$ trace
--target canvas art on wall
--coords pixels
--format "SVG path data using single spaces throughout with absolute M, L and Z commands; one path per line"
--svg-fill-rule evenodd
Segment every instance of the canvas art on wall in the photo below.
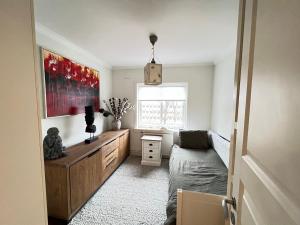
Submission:
M 88 67 L 75 62 L 69 59 L 45 49 L 42 49 L 42 53 L 44 69 L 45 89 L 46 116 L 50 117 L 68 115 L 74 115 L 84 113 L 85 109 L 85 106 L 92 105 L 95 111 L 99 111 L 100 104 L 99 97 L 99 89 L 100 81 L 99 72 L 94 69 Z

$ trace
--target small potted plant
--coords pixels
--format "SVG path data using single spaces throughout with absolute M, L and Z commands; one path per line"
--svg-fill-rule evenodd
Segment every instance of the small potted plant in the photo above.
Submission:
M 130 110 L 134 108 L 134 106 L 130 103 L 128 102 L 128 98 L 122 98 L 124 99 L 118 98 L 113 98 L 115 97 L 111 98 L 108 101 L 104 100 L 103 101 L 107 109 L 106 111 L 104 108 L 100 108 L 100 113 L 102 113 L 104 117 L 112 116 L 114 118 L 112 122 L 112 129 L 115 130 L 119 130 L 121 127 L 121 120 L 124 114 L 126 114 L 128 110 Z

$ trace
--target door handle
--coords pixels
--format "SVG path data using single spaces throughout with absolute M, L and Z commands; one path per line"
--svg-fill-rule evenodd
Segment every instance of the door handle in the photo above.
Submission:
M 236 200 L 233 196 L 232 199 L 227 199 L 227 198 L 222 200 L 222 205 L 224 212 L 224 218 L 227 219 L 229 218 L 229 214 L 227 205 L 229 204 L 232 205 L 233 209 L 236 209 Z M 231 219 L 232 224 L 235 224 L 235 220 L 232 217 L 234 217 L 234 214 L 231 214 Z

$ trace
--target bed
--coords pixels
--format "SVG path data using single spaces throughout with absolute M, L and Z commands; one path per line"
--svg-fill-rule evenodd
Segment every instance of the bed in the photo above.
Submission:
M 214 142 L 213 147 L 207 150 L 191 149 L 181 148 L 176 144 L 172 147 L 169 165 L 170 176 L 169 181 L 169 197 L 167 205 L 167 219 L 163 225 L 176 225 L 177 190 L 178 189 L 210 193 L 221 195 L 226 195 L 227 183 L 227 172 L 228 162 L 229 142 L 223 139 L 223 141 L 219 135 L 211 132 L 211 138 Z

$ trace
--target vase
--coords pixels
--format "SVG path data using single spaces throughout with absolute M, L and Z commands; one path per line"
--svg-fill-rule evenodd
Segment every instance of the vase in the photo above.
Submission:
M 115 118 L 112 122 L 112 130 L 120 130 L 121 128 L 121 120 L 117 120 Z

